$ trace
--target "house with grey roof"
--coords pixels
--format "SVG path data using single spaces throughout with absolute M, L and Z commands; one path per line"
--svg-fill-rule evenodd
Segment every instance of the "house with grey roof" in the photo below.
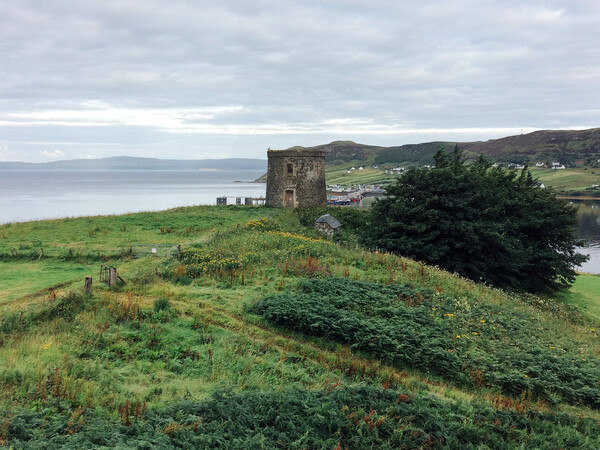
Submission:
M 316 219 L 314 225 L 315 229 L 319 231 L 332 236 L 335 232 L 341 225 L 339 221 L 329 214 L 325 214 Z

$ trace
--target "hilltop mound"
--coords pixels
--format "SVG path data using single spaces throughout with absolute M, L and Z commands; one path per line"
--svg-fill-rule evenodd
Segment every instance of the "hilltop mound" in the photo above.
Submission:
M 509 294 L 399 256 L 360 249 L 351 229 L 368 226 L 362 209 L 329 209 L 347 228 L 334 238 L 319 234 L 311 224 L 323 211 L 230 206 L 177 208 L 169 211 L 0 225 L 0 415 L 0 445 L 18 448 L 94 447 L 159 448 L 480 448 L 600 448 L 600 348 L 597 320 L 554 299 Z M 111 288 L 95 278 L 101 265 L 117 267 L 121 283 Z M 94 275 L 93 295 L 80 295 L 84 276 Z M 145 252 L 133 246 L 132 242 L 148 244 Z
M 492 159 L 501 162 L 513 162 L 523 164 L 534 164 L 539 161 L 547 162 L 558 161 L 568 166 L 597 164 L 600 157 L 600 128 L 579 131 L 565 130 L 553 130 L 541 131 L 485 141 L 467 142 L 439 141 L 388 147 L 375 146 L 346 141 L 335 141 L 328 144 L 310 147 L 312 149 L 326 151 L 326 162 L 332 164 L 353 161 L 359 161 L 365 164 L 392 165 L 415 165 L 432 164 L 435 152 L 441 148 L 450 149 L 457 144 L 470 158 L 483 153 Z

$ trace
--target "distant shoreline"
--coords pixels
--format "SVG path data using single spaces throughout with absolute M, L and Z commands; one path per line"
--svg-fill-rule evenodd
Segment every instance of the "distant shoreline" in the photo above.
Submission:
M 583 200 L 600 201 L 600 197 L 592 197 L 574 196 L 558 196 L 556 197 L 560 199 L 571 200 Z

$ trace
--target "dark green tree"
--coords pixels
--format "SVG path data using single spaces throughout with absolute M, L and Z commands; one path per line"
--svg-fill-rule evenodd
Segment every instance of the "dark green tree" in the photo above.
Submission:
M 506 289 L 541 293 L 554 291 L 568 287 L 575 279 L 574 267 L 585 261 L 587 257 L 576 252 L 576 247 L 584 244 L 573 235 L 577 220 L 575 207 L 558 198 L 552 188 L 539 188 L 527 169 L 517 172 L 492 167 L 491 162 L 482 156 L 470 164 L 466 164 L 461 151 L 456 147 L 453 152 L 438 151 L 434 157 L 435 167 L 431 169 L 411 169 L 387 189 L 387 197 L 375 203 L 371 212 L 371 224 L 364 236 L 366 246 L 394 252 L 458 273 L 475 281 L 480 281 Z

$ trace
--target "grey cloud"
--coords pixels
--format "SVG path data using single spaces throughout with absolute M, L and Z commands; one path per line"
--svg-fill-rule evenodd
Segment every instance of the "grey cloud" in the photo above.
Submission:
M 163 143 L 191 153 L 195 145 L 207 152 L 260 153 L 267 147 L 314 144 L 329 139 L 354 137 L 369 143 L 394 144 L 443 138 L 443 134 L 458 135 L 452 129 L 482 129 L 480 138 L 493 138 L 492 129 L 595 127 L 600 107 L 600 35 L 600 4 L 592 0 L 474 1 L 399 2 L 390 0 L 270 1 L 97 1 L 75 2 L 66 0 L 13 2 L 0 0 L 5 24 L 0 30 L 0 145 L 22 150 L 26 158 L 39 158 L 39 145 L 29 146 L 31 132 L 48 141 L 47 152 L 59 150 L 71 155 L 80 144 L 80 154 L 111 152 L 144 152 L 161 157 Z M 15 114 L 35 115 L 45 111 L 94 111 L 93 101 L 101 101 L 108 114 L 114 110 L 117 125 L 80 129 L 55 125 L 14 126 Z M 127 108 L 154 111 L 162 108 L 198 110 L 232 106 L 228 114 L 188 115 L 181 121 L 191 127 L 172 131 L 169 126 L 129 125 L 118 115 Z M 260 130 L 290 130 L 290 135 L 278 134 L 248 137 L 248 148 L 239 145 L 254 126 Z M 354 136 L 349 128 L 335 127 L 345 120 L 356 125 Z M 241 136 L 225 137 L 228 128 Z M 123 142 L 122 150 L 113 148 L 112 142 Z M 476 135 L 463 132 L 465 139 Z

